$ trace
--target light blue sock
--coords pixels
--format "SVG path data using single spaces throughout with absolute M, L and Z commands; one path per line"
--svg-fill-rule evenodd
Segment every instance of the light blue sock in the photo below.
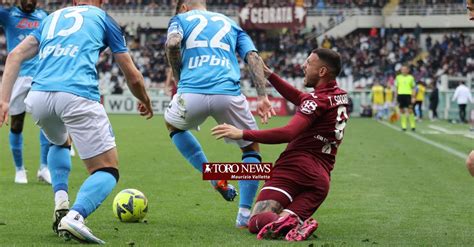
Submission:
M 20 170 L 24 169 L 23 162 L 22 152 L 23 146 L 23 137 L 22 133 L 14 133 L 10 131 L 9 138 L 11 150 L 15 164 L 16 170 Z
M 112 191 L 115 186 L 117 182 L 115 178 L 111 173 L 102 171 L 97 171 L 88 177 L 81 186 L 79 191 L 75 202 L 71 209 L 77 211 L 85 218 L 87 217 L 98 208 L 101 204 Z
M 241 208 L 246 208 L 250 209 L 253 203 L 257 190 L 258 190 L 259 182 L 258 180 L 240 180 L 238 181 L 240 193 L 239 206 Z M 260 163 L 261 161 L 261 157 L 259 153 L 255 151 L 251 151 L 247 152 L 244 152 L 242 156 L 242 162 L 245 163 Z
M 47 166 L 48 163 L 47 160 L 49 149 L 51 145 L 47 138 L 45 136 L 42 130 L 40 130 L 40 152 L 40 169 L 42 169 Z
M 49 149 L 47 156 L 47 160 L 48 168 L 50 172 L 51 176 L 53 191 L 56 192 L 60 190 L 68 191 L 68 181 L 69 175 L 71 168 L 71 164 L 70 149 L 62 146 L 52 145 Z
M 173 142 L 180 152 L 186 159 L 190 163 L 199 171 L 202 172 L 202 165 L 208 161 L 204 153 L 200 144 L 190 131 L 177 131 L 170 134 L 170 135 Z

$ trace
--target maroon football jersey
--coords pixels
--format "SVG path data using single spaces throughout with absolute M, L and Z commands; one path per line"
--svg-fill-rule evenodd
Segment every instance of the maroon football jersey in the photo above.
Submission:
M 285 154 L 294 153 L 295 151 L 309 153 L 315 156 L 317 159 L 322 161 L 328 171 L 332 170 L 335 162 L 335 158 L 338 148 L 342 141 L 344 136 L 344 129 L 349 116 L 348 111 L 348 96 L 346 92 L 338 87 L 335 81 L 321 87 L 317 87 L 316 90 L 310 93 L 305 93 L 300 99 L 300 103 L 296 113 L 306 118 L 312 122 L 309 128 L 308 128 L 289 143 L 286 149 L 281 156 L 285 156 Z

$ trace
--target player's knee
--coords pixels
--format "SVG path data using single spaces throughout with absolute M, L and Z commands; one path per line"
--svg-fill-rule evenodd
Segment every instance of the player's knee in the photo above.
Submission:
M 263 212 L 265 213 L 260 213 L 252 216 L 249 221 L 248 228 L 249 232 L 253 234 L 256 234 L 267 224 L 277 220 L 279 217 L 276 213 L 272 212 Z
M 61 146 L 66 148 L 71 149 L 72 141 L 73 140 L 69 137 L 68 137 L 64 144 L 61 145 Z
M 258 154 L 259 150 L 259 146 L 257 142 L 255 142 L 245 147 L 242 147 L 241 149 L 244 154 L 247 152 L 257 152 Z
M 169 123 L 167 122 L 165 122 L 165 124 L 167 128 L 170 133 L 170 137 L 171 137 L 175 134 L 184 131 L 179 129 L 178 129 Z
M 25 113 L 21 113 L 23 114 L 16 115 L 11 117 L 11 132 L 18 134 L 22 132 L 24 124 L 24 121 Z
M 112 175 L 115 179 L 118 184 L 119 179 L 120 175 L 119 177 L 119 170 L 117 168 L 111 167 L 103 167 L 105 168 L 101 168 L 96 170 L 91 173 L 91 175 L 92 175 L 97 172 L 100 171 L 108 173 Z
M 168 128 L 169 132 L 170 132 L 169 134 L 170 138 L 174 138 L 172 137 L 175 136 L 177 134 L 184 132 L 184 130 L 180 130 L 173 127 L 175 129 L 172 129 Z
M 258 151 L 244 151 L 242 155 L 242 160 L 244 160 L 250 158 L 254 158 L 258 160 L 260 162 L 262 162 L 262 158 Z

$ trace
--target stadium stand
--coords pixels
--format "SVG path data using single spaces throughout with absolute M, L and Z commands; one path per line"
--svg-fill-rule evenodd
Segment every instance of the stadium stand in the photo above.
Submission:
M 382 15 L 382 10 L 390 2 L 385 0 L 362 0 L 358 1 L 336 0 L 325 1 L 321 0 L 308 0 L 303 2 L 308 12 L 308 16 L 322 16 L 324 22 L 312 22 L 304 28 L 296 30 L 284 29 L 280 32 L 257 30 L 248 30 L 266 63 L 298 88 L 302 89 L 302 76 L 301 65 L 309 52 L 316 47 L 333 48 L 343 55 L 343 70 L 339 78 L 348 90 L 366 90 L 376 81 L 386 85 L 392 85 L 397 70 L 404 64 L 409 64 L 417 81 L 422 81 L 428 84 L 438 81 L 443 76 L 470 78 L 474 77 L 474 37 L 468 32 L 463 34 L 460 29 L 429 29 L 418 26 L 407 28 L 401 26 L 389 27 L 358 28 L 342 38 L 330 35 L 326 32 L 343 21 L 347 16 L 358 15 Z M 131 53 L 138 67 L 143 74 L 148 88 L 156 88 L 157 95 L 164 95 L 166 91 L 164 84 L 167 68 L 164 53 L 164 44 L 166 40 L 166 30 L 162 28 L 155 28 L 150 23 L 122 22 L 119 14 L 116 18 L 123 26 Z M 465 14 L 463 0 L 427 0 L 423 1 L 401 0 L 394 6 L 394 11 L 390 16 L 445 14 Z M 174 1 L 166 0 L 109 0 L 106 8 L 113 13 L 124 11 L 131 16 L 143 13 L 147 15 L 170 16 L 175 12 L 172 6 Z M 120 94 L 124 92 L 124 79 L 109 53 L 104 51 L 97 66 L 100 76 L 101 91 L 105 94 Z M 210 9 L 224 9 L 235 16 L 241 6 L 252 4 L 252 1 L 209 0 Z M 243 91 L 251 96 L 254 90 L 241 60 Z M 0 29 L 0 74 L 6 57 L 4 34 Z M 46 1 L 45 7 L 50 10 L 66 5 L 68 1 Z M 271 4 L 276 1 L 267 1 Z

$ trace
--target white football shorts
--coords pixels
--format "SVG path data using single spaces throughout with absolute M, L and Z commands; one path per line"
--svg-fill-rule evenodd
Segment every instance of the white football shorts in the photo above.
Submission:
M 30 91 L 25 100 L 27 111 L 31 113 L 36 124 L 43 129 L 45 135 L 50 142 L 56 145 L 62 145 L 66 142 L 69 133 L 81 159 L 87 159 L 92 158 L 116 147 L 115 138 L 110 122 L 103 106 L 98 102 L 94 101 L 65 92 L 54 92 Z
M 225 123 L 233 125 L 238 128 L 255 130 L 258 129 L 255 119 L 251 113 L 245 96 L 241 95 L 237 96 L 225 95 L 211 95 L 187 93 L 175 94 L 165 112 L 165 120 L 174 127 L 181 130 L 198 129 L 199 125 L 203 123 L 209 116 L 213 117 L 217 123 L 221 124 Z M 244 147 L 249 146 L 253 142 L 242 140 L 233 140 L 225 138 L 225 141 L 229 143 L 235 143 L 240 147 Z
M 18 77 L 13 87 L 9 105 L 9 114 L 13 116 L 18 115 L 26 111 L 26 107 L 24 101 L 31 87 L 32 79 L 32 77 Z

